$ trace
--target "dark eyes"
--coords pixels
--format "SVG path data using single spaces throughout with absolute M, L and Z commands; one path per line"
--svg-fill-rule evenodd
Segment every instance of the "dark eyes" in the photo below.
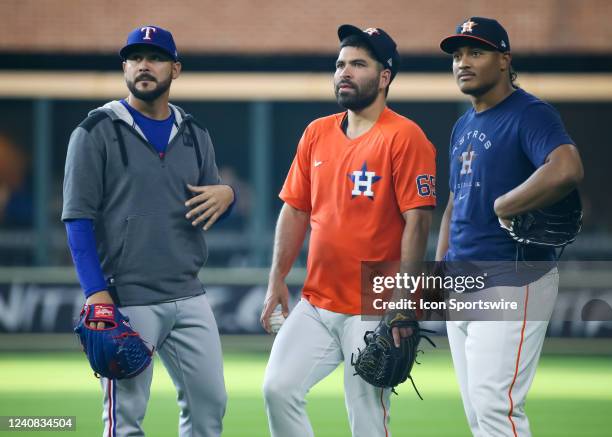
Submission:
M 365 63 L 359 62 L 355 62 L 350 64 L 354 67 L 365 67 L 366 65 Z M 336 69 L 340 69 L 345 67 L 345 64 L 343 63 L 337 63 L 336 65 Z
M 476 50 L 472 50 L 469 52 L 469 56 L 474 57 L 479 57 L 481 56 L 483 52 L 480 50 L 474 49 Z M 454 61 L 458 61 L 461 59 L 462 55 L 459 53 L 454 53 L 452 56 Z

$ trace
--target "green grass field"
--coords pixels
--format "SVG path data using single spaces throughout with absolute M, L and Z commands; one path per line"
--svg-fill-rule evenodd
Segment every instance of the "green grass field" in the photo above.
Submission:
M 92 375 L 82 354 L 66 352 L 50 354 L 34 353 L 24 354 L 0 353 L 0 415 L 68 415 L 77 417 L 77 431 L 72 433 L 50 432 L 20 432 L 15 434 L 21 436 L 62 435 L 99 436 L 101 432 L 100 408 L 101 398 L 98 382 Z M 608 357 L 571 357 L 543 356 L 527 405 L 534 436 L 612 436 L 612 359 Z M 398 396 L 392 398 L 391 429 L 394 436 L 469 436 L 448 351 L 427 351 L 422 360 L 424 364 L 414 371 L 415 380 L 425 400 L 420 402 L 409 383 L 400 387 Z M 260 353 L 241 354 L 228 352 L 225 356 L 225 375 L 229 398 L 224 435 L 228 437 L 257 437 L 269 435 L 260 389 L 267 356 Z M 308 398 L 308 409 L 317 437 L 338 437 L 349 436 L 341 384 L 341 372 L 338 370 L 311 391 Z M 160 362 L 156 359 L 153 389 L 145 424 L 147 435 L 151 437 L 167 437 L 176 435 L 178 409 L 175 403 L 174 389 Z

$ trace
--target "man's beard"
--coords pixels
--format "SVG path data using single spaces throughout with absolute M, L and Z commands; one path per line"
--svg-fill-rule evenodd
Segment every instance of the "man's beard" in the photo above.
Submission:
M 164 81 L 156 81 L 152 76 L 146 75 L 138 77 L 135 81 L 126 80 L 127 86 L 132 95 L 137 98 L 143 101 L 150 102 L 155 100 L 167 91 L 170 87 L 172 81 L 172 77 L 170 76 Z M 150 81 L 155 81 L 157 85 L 154 89 L 150 90 L 140 90 L 136 88 L 136 82 L 141 80 L 141 79 L 145 78 Z
M 365 83 L 360 87 L 355 84 L 354 82 L 342 81 L 335 85 L 335 93 L 338 104 L 345 109 L 355 111 L 360 111 L 371 105 L 376 99 L 378 95 L 378 78 L 375 78 Z M 343 84 L 347 84 L 353 87 L 354 93 L 350 94 L 340 94 L 339 86 Z

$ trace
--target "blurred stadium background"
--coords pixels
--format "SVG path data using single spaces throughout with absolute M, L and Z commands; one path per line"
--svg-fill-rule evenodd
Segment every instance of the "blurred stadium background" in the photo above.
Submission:
M 210 258 L 202 274 L 222 332 L 226 356 L 226 378 L 230 397 L 225 436 L 267 436 L 260 384 L 271 340 L 257 324 L 265 289 L 275 219 L 281 204 L 278 194 L 303 129 L 314 118 L 339 111 L 332 93 L 332 73 L 337 47 L 336 27 L 347 22 L 363 27 L 381 26 L 396 39 L 403 59 L 401 71 L 390 90 L 389 107 L 419 123 L 438 150 L 438 202 L 428 253 L 432 258 L 439 223 L 448 195 L 448 140 L 454 121 L 469 106 L 457 89 L 450 74 L 450 60 L 439 51 L 437 43 L 463 19 L 473 15 L 497 17 L 509 31 L 521 87 L 553 103 L 580 149 L 586 170 L 581 190 L 585 209 L 583 233 L 564 253 L 564 260 L 570 261 L 565 284 L 612 302 L 612 216 L 612 203 L 608 187 L 612 157 L 608 128 L 612 119 L 612 0 L 422 1 L 309 1 L 187 0 L 173 3 L 154 0 L 145 3 L 50 0 L 0 0 L 0 199 L 0 415 L 77 415 L 77 436 L 92 436 L 100 432 L 99 393 L 70 330 L 82 302 L 60 218 L 63 168 L 69 134 L 92 108 L 127 95 L 117 51 L 132 28 L 153 23 L 173 31 L 185 72 L 173 85 L 171 98 L 204 123 L 211 131 L 223 179 L 239 187 L 240 199 L 233 216 L 209 232 Z M 586 322 L 579 317 L 583 304 L 566 293 L 559 303 L 559 311 L 568 315 L 551 324 L 542 362 L 527 408 L 533 418 L 534 436 L 605 436 L 612 430 L 612 323 L 603 319 Z M 468 434 L 447 348 L 440 336 L 441 350 L 429 351 L 415 377 L 427 401 L 418 403 L 408 387 L 403 389 L 392 410 L 394 435 L 441 436 L 463 436 Z M 309 408 L 318 436 L 348 436 L 338 374 L 312 392 Z M 177 421 L 172 386 L 162 370 L 157 375 L 146 427 L 151 436 L 174 435 Z M 305 247 L 289 280 L 295 297 L 299 293 L 306 257 Z M 592 261 L 586 275 L 582 266 Z M 443 324 L 432 326 L 443 334 Z

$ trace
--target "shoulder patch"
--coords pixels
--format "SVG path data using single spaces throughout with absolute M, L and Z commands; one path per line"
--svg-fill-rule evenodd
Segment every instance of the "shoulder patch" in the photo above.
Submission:
M 78 126 L 84 129 L 89 132 L 100 122 L 104 119 L 110 117 L 103 111 L 96 111 L 81 122 Z

